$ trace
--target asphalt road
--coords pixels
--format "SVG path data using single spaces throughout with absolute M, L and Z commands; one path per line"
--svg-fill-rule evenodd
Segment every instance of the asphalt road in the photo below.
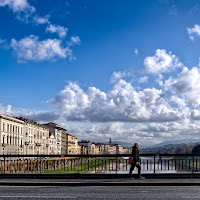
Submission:
M 176 187 L 172 186 L 168 187 L 153 187 L 149 186 L 145 187 L 139 186 L 135 187 L 135 186 L 116 186 L 112 187 L 104 186 L 75 187 L 65 187 L 67 186 L 60 187 L 52 186 L 54 187 L 29 186 L 25 187 L 17 186 L 0 186 L 0 199 L 6 199 L 4 200 L 11 199 L 19 200 L 30 199 L 42 199 L 40 200 L 47 199 L 200 199 L 200 186 L 180 187 Z

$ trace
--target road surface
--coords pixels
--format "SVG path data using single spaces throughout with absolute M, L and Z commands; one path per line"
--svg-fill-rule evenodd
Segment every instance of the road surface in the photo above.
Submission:
M 180 187 L 176 187 L 172 186 L 168 187 L 160 186 L 162 187 L 153 187 L 149 186 L 145 187 L 139 186 L 112 186 L 114 187 L 108 186 L 102 186 L 66 187 L 67 186 L 59 187 L 55 186 L 51 187 L 31 186 L 24 187 L 20 186 L 0 186 L 0 199 L 11 200 L 11 199 L 18 200 L 16 199 L 22 200 L 26 199 L 35 200 L 42 199 L 40 200 L 47 199 L 200 199 L 200 186 Z

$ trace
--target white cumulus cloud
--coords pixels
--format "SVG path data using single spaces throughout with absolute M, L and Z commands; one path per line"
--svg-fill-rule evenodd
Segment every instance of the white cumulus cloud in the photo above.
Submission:
M 192 110 L 191 114 L 191 118 L 195 120 L 200 120 L 200 110 L 198 110 L 194 109 L 196 110 Z
M 70 40 L 69 44 L 72 45 L 79 45 L 81 42 L 80 38 L 78 37 L 80 36 L 72 36 L 70 39 Z
M 178 67 L 182 66 L 182 63 L 180 63 L 178 58 L 173 54 L 170 52 L 168 53 L 167 54 L 165 49 L 157 49 L 154 56 L 150 56 L 145 58 L 144 63 L 145 68 L 148 73 L 157 74 L 165 72 L 168 72 Z
M 187 31 L 190 39 L 193 40 L 194 40 L 194 37 L 197 36 L 199 37 L 200 35 L 200 25 L 196 24 L 191 28 L 187 28 Z
M 198 68 L 197 67 L 193 67 L 193 68 L 189 70 L 187 67 L 184 67 L 181 73 L 178 74 L 176 78 L 174 78 L 170 77 L 169 79 L 165 81 L 164 85 L 166 90 L 168 90 L 177 95 L 181 96 L 182 98 L 186 98 L 187 104 L 191 106 L 196 108 L 197 107 L 200 105 L 200 72 Z
M 35 7 L 31 6 L 27 1 L 28 0 L 0 0 L 0 7 L 3 7 L 8 6 L 13 12 L 17 14 L 18 19 L 23 20 L 28 20 L 26 19 L 36 11 Z
M 43 17 L 39 16 L 35 16 L 33 19 L 33 21 L 37 24 L 49 24 L 50 23 L 49 20 L 49 16 L 45 16 Z
M 47 32 L 56 33 L 58 34 L 60 38 L 62 38 L 66 37 L 68 29 L 62 26 L 58 25 L 54 25 L 50 24 L 46 29 Z
M 119 80 L 131 75 L 131 73 L 127 71 L 120 71 L 116 72 L 113 72 L 110 79 L 111 83 L 114 83 L 118 81 Z
M 139 79 L 139 83 L 147 83 L 148 81 L 149 76 L 148 78 L 148 76 L 144 76 Z
M 62 45 L 62 41 L 57 39 L 48 39 L 40 41 L 38 37 L 37 37 L 33 35 L 30 36 L 22 39 L 18 41 L 16 39 L 12 39 L 11 42 L 10 46 L 13 50 L 14 52 L 17 57 L 18 61 L 22 62 L 29 61 L 37 61 L 50 60 L 56 58 L 67 58 L 71 59 L 73 58 L 72 51 L 69 47 L 63 47 Z
M 138 50 L 139 49 L 135 48 L 135 51 L 134 51 L 137 56 L 138 54 Z
M 61 114 L 66 120 L 73 121 L 77 121 L 114 122 L 146 122 L 157 121 L 161 122 L 166 121 L 174 121 L 179 120 L 184 116 L 169 105 L 165 98 L 165 96 L 162 91 L 154 88 L 151 89 L 149 88 L 137 92 L 131 84 L 123 80 L 119 80 L 113 87 L 112 90 L 105 93 L 94 87 L 90 87 L 85 91 L 81 89 L 79 85 L 75 83 L 70 82 L 63 90 L 59 92 L 53 100 L 47 101 L 56 106 Z

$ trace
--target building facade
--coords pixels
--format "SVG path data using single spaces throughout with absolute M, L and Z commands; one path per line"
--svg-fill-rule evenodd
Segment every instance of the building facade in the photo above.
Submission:
M 58 154 L 57 150 L 56 139 L 54 135 L 52 133 L 49 137 L 49 153 L 50 155 L 54 155 Z
M 81 146 L 84 146 L 84 151 L 86 151 L 82 153 L 84 154 L 91 154 L 92 153 L 91 149 L 91 145 L 92 145 L 90 141 L 85 140 L 81 140 L 81 141 L 77 143 Z
M 50 122 L 50 123 L 45 124 L 45 126 L 49 129 L 49 133 L 50 135 L 54 135 L 56 143 L 55 141 L 56 146 L 55 149 L 55 154 L 60 154 L 58 155 L 65 154 L 66 154 L 66 129 L 62 128 L 61 127 L 61 126 L 55 123 Z
M 0 142 L 1 146 L 0 149 L 0 154 L 24 154 L 24 122 L 21 120 L 17 119 L 4 115 L 0 114 Z
M 49 154 L 49 129 L 43 125 L 33 121 L 30 121 L 27 119 L 21 117 L 17 119 L 24 121 L 24 129 L 23 127 L 24 133 L 24 154 L 33 154 L 42 155 Z
M 4 154 L 8 155 L 13 154 L 21 155 L 19 154 L 31 155 L 43 155 L 54 154 L 52 155 L 72 154 L 76 155 L 81 154 L 87 155 L 88 154 L 99 155 L 112 154 L 116 154 L 131 153 L 131 148 L 125 148 L 121 145 L 117 144 L 111 144 L 111 139 L 109 144 L 98 143 L 96 144 L 86 140 L 82 140 L 78 143 L 78 138 L 70 134 L 63 128 L 57 124 L 51 122 L 47 124 L 40 124 L 36 122 L 20 117 L 21 118 L 15 118 L 0 114 L 0 154 Z
M 66 154 L 75 154 L 75 153 L 77 150 L 78 146 L 75 145 L 77 141 L 76 139 L 78 139 L 76 137 L 72 135 L 67 133 L 66 140 Z

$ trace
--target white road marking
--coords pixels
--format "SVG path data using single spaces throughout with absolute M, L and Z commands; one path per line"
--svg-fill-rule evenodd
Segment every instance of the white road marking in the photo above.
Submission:
M 0 196 L 0 198 L 31 198 L 46 199 L 55 199 L 59 198 L 60 200 L 60 198 L 65 199 L 77 199 L 77 197 L 65 197 L 53 196 L 55 197 L 49 196 Z
M 9 186 L 10 185 L 6 186 L 8 185 L 5 185 L 1 186 L 0 185 L 0 189 L 2 187 L 2 188 L 7 187 L 11 188 L 9 187 L 20 187 L 18 188 L 25 187 L 30 187 L 30 188 L 34 187 L 39 188 L 43 187 L 48 188 L 60 187 L 62 186 L 11 186 L 13 185 Z

